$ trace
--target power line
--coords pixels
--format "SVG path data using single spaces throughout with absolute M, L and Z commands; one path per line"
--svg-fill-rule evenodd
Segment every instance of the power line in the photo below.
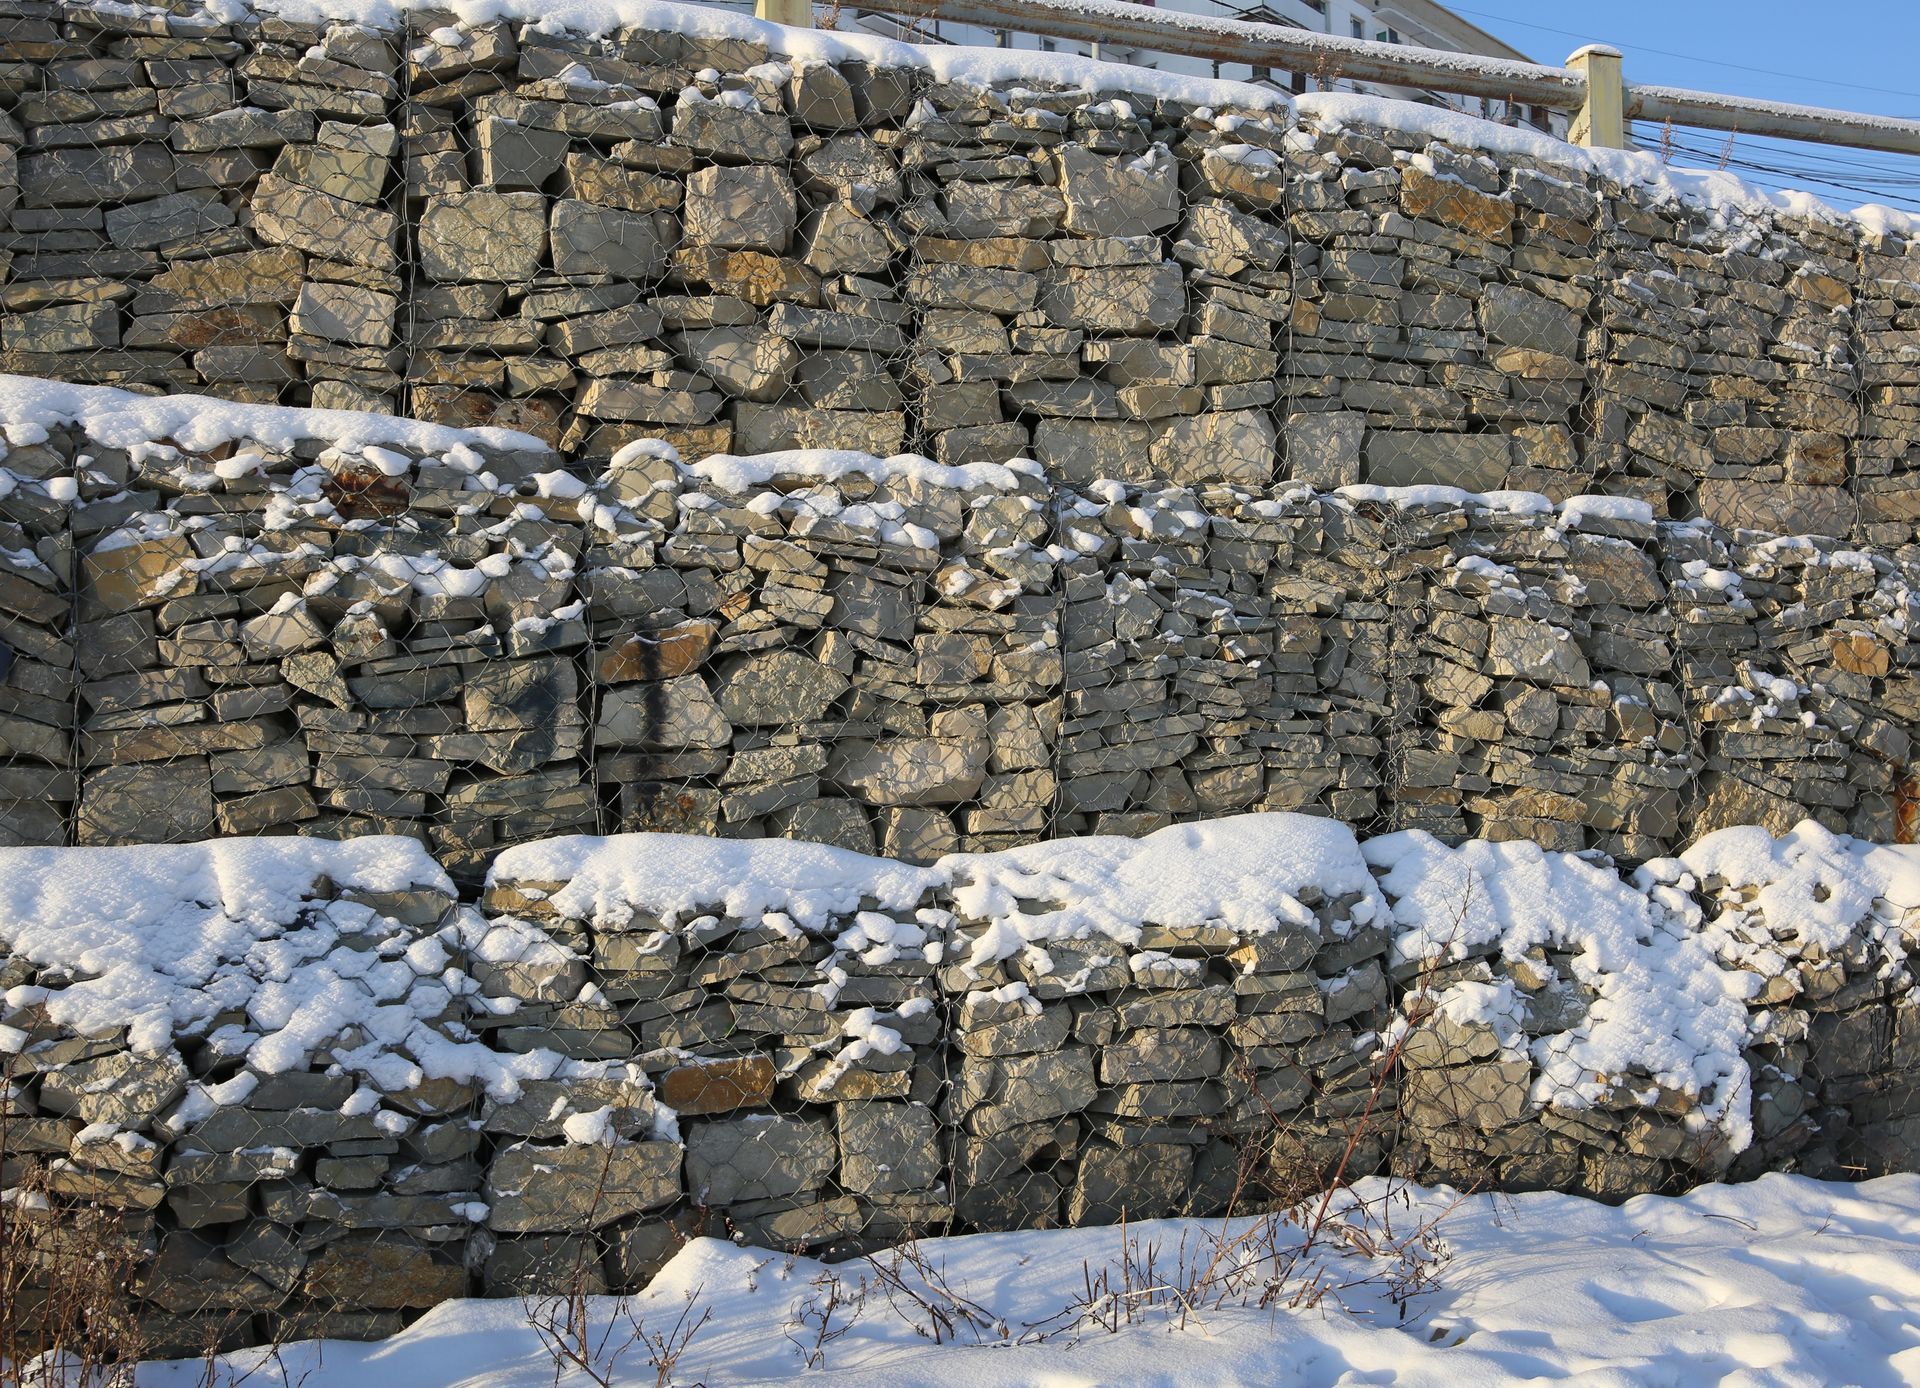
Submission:
M 1920 92 L 1880 87 L 1757 67 L 1642 45 L 1601 40 L 1588 35 L 1456 5 L 1449 5 L 1457 13 L 1501 22 L 1575 39 L 1585 43 L 1608 42 L 1619 48 L 1733 70 L 1793 80 L 1816 85 L 1897 96 L 1920 101 Z
M 1856 194 L 1909 210 L 1920 210 L 1920 197 L 1897 189 L 1920 187 L 1920 175 L 1886 175 L 1872 184 L 1861 183 L 1843 169 L 1837 175 L 1821 167 L 1816 156 L 1797 164 L 1772 162 L 1736 152 L 1729 155 L 1724 148 L 1704 147 L 1668 133 L 1657 126 L 1644 122 L 1646 143 L 1642 147 L 1651 149 L 1653 132 L 1659 132 L 1660 147 L 1677 157 L 1680 168 L 1698 163 L 1728 170 L 1756 176 L 1755 181 L 1778 188 L 1795 188 L 1807 185 Z

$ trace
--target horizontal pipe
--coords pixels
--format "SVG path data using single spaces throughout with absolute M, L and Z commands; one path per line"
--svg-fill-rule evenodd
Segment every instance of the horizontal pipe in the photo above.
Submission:
M 1147 6 L 1098 0 L 885 0 L 860 8 L 1015 31 L 1088 44 L 1118 45 L 1215 61 L 1279 68 L 1289 72 L 1546 105 L 1564 109 L 1580 105 L 1584 80 L 1568 70 L 1529 63 L 1411 49 L 1399 45 L 1344 38 L 1292 27 L 1162 11 Z
M 1920 154 L 1920 121 L 1744 98 L 1661 86 L 1628 85 L 1624 111 L 1629 118 L 1758 136 L 1798 140 L 1902 154 Z
M 1565 68 L 1358 40 L 1292 27 L 1173 12 L 1110 0 L 882 0 L 860 8 L 1094 44 L 1118 45 L 1208 60 L 1284 69 L 1288 72 L 1540 105 L 1575 112 L 1585 103 L 1585 79 L 1579 72 Z M 1623 95 L 1626 117 L 1707 129 L 1904 154 L 1920 154 L 1920 121 L 1651 85 L 1628 84 Z

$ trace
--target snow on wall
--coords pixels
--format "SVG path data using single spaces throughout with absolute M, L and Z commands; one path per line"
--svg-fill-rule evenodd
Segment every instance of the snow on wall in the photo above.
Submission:
M 1920 850 L 1866 845 L 1805 825 L 1782 838 L 1730 830 L 1630 879 L 1587 857 L 1405 832 L 1364 841 L 1326 819 L 1265 813 L 1125 838 L 1067 840 L 913 866 L 814 845 L 645 835 L 535 841 L 500 853 L 477 900 L 466 901 L 413 839 L 253 839 L 154 849 L 0 849 L 0 1104 L 16 1195 L 44 1222 L 90 1204 L 114 1207 L 158 1253 L 142 1293 L 158 1310 L 242 1308 L 365 1337 L 451 1296 L 556 1290 L 583 1265 L 598 1286 L 637 1287 L 690 1235 L 719 1227 L 761 1245 L 841 1253 L 907 1234 L 1219 1213 L 1262 1182 L 1397 1168 L 1462 1183 L 1612 1197 L 1778 1168 L 1826 1174 L 1910 1168 L 1919 1157 L 1903 1078 L 1916 1014 L 1903 922 Z
M 1661 518 L 1646 499 L 1418 484 L 1074 482 L 1026 458 L 956 464 L 832 448 L 700 457 L 642 438 L 598 464 L 500 434 L 389 418 L 2 378 L 0 562 L 18 618 L 7 682 L 22 693 L 0 719 L 0 827 L 17 842 L 104 844 L 200 839 L 219 832 L 412 832 L 433 837 L 451 871 L 471 881 L 499 847 L 574 832 L 651 829 L 808 839 L 924 861 L 1057 835 L 1130 834 L 1247 809 L 1314 810 L 1372 833 L 1399 826 L 1655 860 L 1724 825 L 1816 819 L 1834 831 L 1892 839 L 1909 734 L 1920 569 L 1907 550 Z M 1036 859 L 1035 880 L 1077 867 Z M 1739 658 L 1692 659 L 1704 643 Z
M 450 1006 L 488 1003 L 591 954 L 566 922 L 599 937 L 641 932 L 687 943 L 770 930 L 789 939 L 877 932 L 883 913 L 919 919 L 926 939 L 967 941 L 968 950 L 921 947 L 905 957 L 954 966 L 941 985 L 965 998 L 1016 964 L 1043 980 L 1059 977 L 1048 947 L 1094 943 L 1125 957 L 1202 960 L 1210 950 L 1303 933 L 1339 950 L 1378 954 L 1399 984 L 1390 1031 L 1419 1025 L 1436 1008 L 1463 1024 L 1470 1009 L 1446 1003 L 1446 990 L 1467 988 L 1463 962 L 1511 966 L 1557 954 L 1570 966 L 1564 979 L 1538 969 L 1527 990 L 1571 987 L 1586 996 L 1584 1018 L 1532 1040 L 1533 1106 L 1585 1109 L 1621 1082 L 1667 1088 L 1699 1106 L 1734 1154 L 1748 1147 L 1746 1053 L 1771 1022 L 1747 1004 L 1804 962 L 1843 958 L 1854 943 L 1871 947 L 1870 979 L 1903 1011 L 1912 988 L 1905 926 L 1920 899 L 1920 849 L 1865 844 L 1805 823 L 1778 840 L 1759 828 L 1724 830 L 1627 878 L 1588 857 L 1476 840 L 1451 848 L 1416 830 L 1359 841 L 1345 825 L 1296 814 L 1254 814 L 1168 828 L 1144 837 L 1059 840 L 916 867 L 815 844 L 654 834 L 547 839 L 503 850 L 488 871 L 484 922 L 416 840 L 263 838 L 123 849 L 0 849 L 0 947 L 17 982 L 5 995 L 4 1052 L 29 1059 L 47 1040 L 37 1027 L 121 1040 L 135 1056 L 164 1055 L 194 1037 L 262 1077 L 304 1067 L 342 1067 L 398 1089 L 421 1078 L 494 1078 L 485 1067 L 420 1052 L 410 1080 L 368 1063 L 448 1022 Z M 1507 1049 L 1528 1047 L 1526 1012 L 1493 1007 L 1481 1019 Z M 478 1050 L 456 1022 L 446 1056 Z M 1738 932 L 1757 915 L 1767 940 L 1740 945 Z M 526 1078 L 556 1072 L 494 1056 Z M 340 1047 L 338 1036 L 366 1027 L 367 1045 Z M 506 985 L 482 990 L 473 973 Z
M 872 35 L 777 25 L 744 14 L 675 0 L 263 0 L 206 0 L 198 10 L 140 5 L 73 5 L 76 12 L 104 20 L 113 14 L 171 24 L 181 31 L 247 25 L 269 17 L 299 24 L 343 23 L 393 31 L 426 15 L 454 17 L 456 24 L 437 33 L 502 22 L 528 26 L 537 33 L 591 38 L 645 30 L 703 41 L 754 44 L 802 68 L 853 62 L 927 74 L 939 81 L 992 89 L 1028 82 L 1095 98 L 1127 94 L 1174 100 L 1201 107 L 1298 112 L 1301 119 L 1335 130 L 1347 123 L 1423 136 L 1493 153 L 1522 154 L 1567 168 L 1604 174 L 1658 196 L 1716 209 L 1768 209 L 1833 220 L 1849 215 L 1875 228 L 1910 235 L 1917 226 L 1911 216 L 1880 204 L 1838 210 L 1810 193 L 1765 187 L 1726 172 L 1672 168 L 1650 151 L 1588 150 L 1545 135 L 1414 102 L 1350 93 L 1316 93 L 1295 97 L 1255 84 L 1193 76 L 1032 49 L 992 49 L 946 44 L 907 44 Z M 1432 53 L 1428 56 L 1490 77 L 1511 72 L 1528 77 L 1556 69 L 1472 55 Z M 1319 35 L 1288 28 L 1289 40 L 1312 43 Z M 1189 27 L 1205 28 L 1207 16 L 1174 16 Z M 1771 104 L 1742 97 L 1743 105 L 1765 108 Z

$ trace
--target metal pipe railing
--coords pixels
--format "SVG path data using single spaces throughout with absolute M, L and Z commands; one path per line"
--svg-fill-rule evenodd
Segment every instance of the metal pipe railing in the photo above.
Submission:
M 1346 38 L 1285 26 L 1166 11 L 1108 0 L 864 0 L 860 7 L 1094 44 L 1127 46 L 1220 62 L 1244 63 L 1327 77 L 1428 89 L 1570 109 L 1580 104 L 1584 85 L 1578 76 L 1562 68 Z
M 1286 26 L 1158 10 L 1144 5 L 1103 0 L 868 0 L 860 8 L 1014 31 L 1082 43 L 1125 46 L 1217 62 L 1242 63 L 1320 77 L 1404 87 L 1543 106 L 1575 114 L 1575 131 L 1585 144 L 1619 144 L 1618 119 L 1592 121 L 1586 64 L 1561 67 L 1354 39 Z M 1707 129 L 1904 154 L 1920 154 L 1920 121 L 1660 86 L 1619 83 L 1620 104 L 1601 103 L 1634 118 Z M 1618 68 L 1612 49 L 1581 50 L 1610 58 L 1609 74 Z
M 1624 108 L 1627 118 L 1660 121 L 1699 128 L 1905 154 L 1920 154 L 1920 122 L 1868 114 L 1775 102 L 1653 85 L 1629 84 L 1625 86 Z

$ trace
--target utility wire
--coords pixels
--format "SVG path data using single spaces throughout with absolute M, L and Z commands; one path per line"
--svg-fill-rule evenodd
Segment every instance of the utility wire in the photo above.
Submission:
M 1712 169 L 1721 168 L 1755 177 L 1755 181 L 1774 188 L 1817 187 L 1856 194 L 1908 210 L 1920 210 L 1920 196 L 1898 190 L 1920 188 L 1920 173 L 1877 174 L 1873 183 L 1860 182 L 1860 176 L 1841 169 L 1838 173 L 1822 166 L 1816 157 L 1785 163 L 1763 156 L 1776 154 L 1772 149 L 1756 149 L 1750 140 L 1745 153 L 1738 145 L 1730 156 L 1724 143 L 1716 147 L 1699 144 L 1683 136 L 1670 134 L 1654 123 L 1640 123 L 1638 134 L 1642 148 L 1650 151 L 1663 148 L 1671 152 L 1680 168 L 1703 164 Z
M 1904 97 L 1920 102 L 1920 92 L 1881 87 L 1758 67 L 1642 45 L 1598 39 L 1592 36 L 1516 19 L 1503 15 L 1471 9 L 1455 4 L 1448 7 L 1458 13 L 1484 19 L 1490 19 L 1578 40 L 1584 43 L 1606 42 L 1624 50 L 1652 54 L 1727 69 L 1794 80 L 1815 85 Z

